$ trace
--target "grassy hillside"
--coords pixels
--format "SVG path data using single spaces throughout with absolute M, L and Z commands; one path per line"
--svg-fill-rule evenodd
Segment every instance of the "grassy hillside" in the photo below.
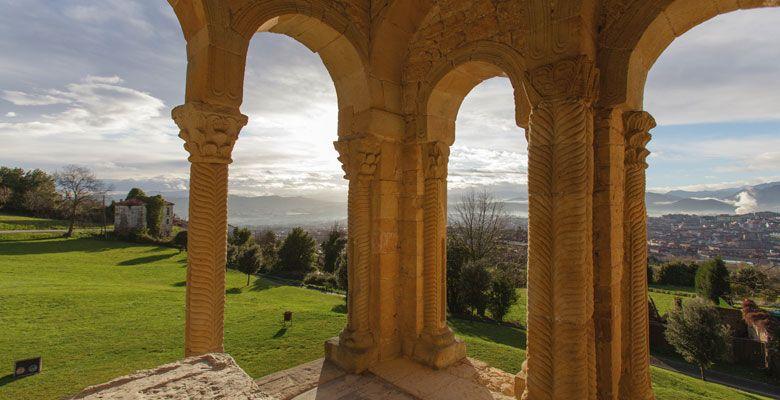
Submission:
M 44 230 L 67 229 L 68 221 L 41 218 L 29 217 L 0 213 L 0 230 Z
M 172 249 L 88 239 L 34 238 L 23 239 L 0 239 L 0 324 L 5 332 L 0 337 L 0 365 L 10 366 L 15 359 L 43 355 L 43 374 L 14 381 L 8 376 L 0 377 L 0 399 L 50 399 L 72 394 L 85 387 L 143 368 L 150 368 L 182 357 L 184 316 L 185 256 Z M 259 278 L 245 288 L 245 276 L 229 271 L 225 334 L 225 348 L 251 376 L 258 377 L 321 357 L 324 340 L 337 334 L 346 322 L 342 297 L 299 288 L 275 285 Z M 469 354 L 511 372 L 518 372 L 524 356 L 525 338 L 523 330 L 471 321 L 451 320 L 453 327 L 468 342 Z M 729 389 L 663 371 L 653 371 L 660 400 L 713 399 L 757 399 Z M 280 323 L 283 310 L 294 311 L 294 326 L 283 330 Z

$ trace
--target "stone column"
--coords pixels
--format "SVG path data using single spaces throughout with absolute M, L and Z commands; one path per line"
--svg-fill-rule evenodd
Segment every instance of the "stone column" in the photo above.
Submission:
M 185 142 L 184 148 L 189 152 L 191 165 L 188 234 L 188 256 L 186 302 L 185 355 L 190 356 L 223 351 L 223 333 L 227 221 L 227 200 L 228 166 L 232 161 L 231 153 L 240 131 L 247 124 L 247 118 L 235 108 L 216 106 L 204 103 L 192 102 L 175 108 L 172 113 L 173 118 L 180 129 L 180 136 Z
M 624 113 L 625 145 L 624 237 L 624 272 L 622 281 L 623 295 L 623 350 L 620 398 L 627 400 L 647 400 L 654 399 L 650 376 L 648 295 L 647 272 L 647 213 L 645 201 L 647 157 L 649 153 L 646 147 L 651 138 L 649 131 L 657 125 L 651 115 L 642 111 L 632 111 Z
M 528 357 L 525 367 L 526 387 L 521 399 L 544 400 L 596 399 L 594 323 L 592 229 L 593 161 L 593 115 L 592 106 L 598 74 L 592 63 L 584 56 L 563 60 L 531 70 L 527 75 L 533 92 L 529 139 L 529 250 L 528 281 Z
M 456 338 L 447 324 L 446 301 L 446 226 L 447 200 L 447 167 L 449 152 L 449 146 L 441 141 L 423 144 L 424 166 L 423 232 L 423 329 L 414 349 L 414 358 L 419 361 L 434 368 L 440 369 L 449 366 L 465 357 L 465 343 Z
M 372 216 L 371 187 L 380 157 L 380 144 L 371 138 L 353 138 L 336 142 L 335 146 L 340 155 L 339 159 L 346 174 L 345 178 L 349 180 L 348 203 L 348 242 L 347 246 L 348 264 L 348 321 L 346 327 L 339 336 L 326 342 L 326 357 L 350 372 L 360 373 L 372 365 L 377 359 L 376 339 L 372 331 L 370 315 L 371 303 L 371 232 Z

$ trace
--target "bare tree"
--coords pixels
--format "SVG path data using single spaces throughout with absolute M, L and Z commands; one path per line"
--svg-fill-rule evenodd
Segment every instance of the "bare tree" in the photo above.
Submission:
M 497 201 L 492 195 L 485 191 L 479 192 L 472 190 L 462 196 L 459 202 L 455 204 L 453 212 L 450 216 L 452 238 L 457 241 L 466 249 L 469 256 L 472 260 L 478 260 L 484 258 L 492 258 L 499 249 L 501 235 L 507 224 L 508 216 L 501 202 Z
M 105 188 L 103 184 L 90 169 L 74 165 L 67 165 L 60 171 L 55 174 L 55 180 L 62 193 L 66 210 L 66 215 L 69 222 L 69 226 L 65 237 L 70 237 L 73 233 L 75 221 L 86 212 L 90 209 L 86 206 L 97 201 L 97 198 L 105 192 Z

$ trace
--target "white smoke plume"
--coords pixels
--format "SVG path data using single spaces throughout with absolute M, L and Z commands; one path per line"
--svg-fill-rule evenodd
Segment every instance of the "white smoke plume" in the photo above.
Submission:
M 750 191 L 743 191 L 738 194 L 737 200 L 735 204 L 737 207 L 735 211 L 738 214 L 745 214 L 754 212 L 758 211 L 758 202 Z

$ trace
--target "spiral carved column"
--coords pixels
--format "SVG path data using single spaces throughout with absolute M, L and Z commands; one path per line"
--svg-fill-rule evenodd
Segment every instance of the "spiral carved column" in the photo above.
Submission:
M 348 242 L 347 246 L 348 266 L 348 320 L 347 325 L 338 338 L 329 340 L 326 344 L 326 353 L 328 358 L 350 372 L 361 372 L 369 367 L 376 359 L 376 342 L 371 325 L 371 226 L 372 222 L 371 197 L 372 183 L 380 158 L 380 144 L 370 138 L 353 138 L 334 143 L 345 173 L 345 178 L 349 180 L 348 205 Z
M 651 139 L 649 131 L 657 125 L 652 116 L 646 112 L 633 111 L 624 113 L 625 144 L 624 254 L 623 295 L 623 350 L 620 398 L 627 400 L 654 400 L 650 376 L 648 295 L 647 272 L 647 212 L 645 203 L 647 156 L 650 154 L 646 147 Z
M 188 103 L 174 109 L 172 115 L 180 130 L 180 136 L 185 142 L 184 147 L 190 154 L 189 160 L 191 164 L 188 237 L 188 256 L 186 302 L 185 355 L 190 356 L 223 351 L 223 331 L 225 288 L 228 165 L 232 162 L 231 155 L 233 147 L 241 129 L 247 122 L 247 118 L 236 109 L 219 107 L 201 103 Z
M 423 215 L 424 234 L 423 245 L 424 252 L 423 263 L 423 331 L 414 348 L 414 358 L 434 368 L 444 368 L 460 360 L 465 357 L 465 343 L 456 338 L 447 324 L 446 315 L 446 221 L 447 199 L 447 166 L 450 146 L 442 142 L 431 142 L 423 145 L 425 177 L 424 186 Z
M 596 399 L 594 324 L 592 228 L 593 156 L 593 119 L 592 104 L 598 72 L 585 57 L 576 57 L 534 69 L 527 75 L 536 98 L 531 116 L 529 139 L 529 239 L 528 294 L 528 357 L 517 384 L 525 377 L 525 389 L 521 399 L 545 400 Z

